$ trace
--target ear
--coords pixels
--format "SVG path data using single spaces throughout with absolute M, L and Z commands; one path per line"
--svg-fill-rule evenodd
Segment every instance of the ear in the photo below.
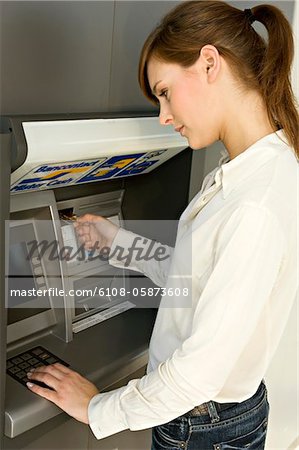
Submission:
M 201 60 L 201 66 L 207 76 L 207 82 L 211 82 L 215 81 L 220 70 L 221 64 L 221 59 L 218 51 L 217 48 L 211 45 L 206 45 L 201 48 L 199 60 Z

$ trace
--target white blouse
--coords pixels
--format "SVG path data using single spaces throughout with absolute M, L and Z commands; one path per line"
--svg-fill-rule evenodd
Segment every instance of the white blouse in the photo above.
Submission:
M 175 248 L 166 248 L 169 258 L 162 261 L 132 261 L 130 268 L 145 274 L 166 291 L 170 287 L 188 288 L 188 297 L 166 295 L 162 298 L 151 339 L 147 374 L 140 379 L 133 379 L 124 387 L 94 396 L 90 402 L 88 411 L 90 426 L 96 437 L 100 439 L 125 429 L 140 430 L 165 423 L 210 400 L 218 402 L 241 402 L 254 394 L 263 378 L 283 332 L 298 286 L 298 222 L 298 162 L 293 150 L 287 143 L 283 129 L 262 138 L 232 160 L 226 155 L 215 170 L 205 178 L 201 191 L 196 195 L 180 218 Z M 137 235 L 120 229 L 113 243 L 112 251 L 118 245 L 129 249 Z M 120 268 L 125 264 L 114 257 L 109 262 Z

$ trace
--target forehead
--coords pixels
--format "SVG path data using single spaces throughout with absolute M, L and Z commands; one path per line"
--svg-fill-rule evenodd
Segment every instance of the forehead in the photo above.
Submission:
M 149 61 L 147 67 L 147 75 L 149 83 L 152 90 L 154 86 L 158 81 L 168 81 L 181 74 L 183 71 L 182 67 L 178 64 L 166 62 L 156 58 L 152 57 Z

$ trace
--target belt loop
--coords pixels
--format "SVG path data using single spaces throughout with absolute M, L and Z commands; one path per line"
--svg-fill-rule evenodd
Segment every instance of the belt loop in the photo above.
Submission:
M 219 416 L 215 405 L 213 401 L 208 401 L 207 404 L 209 415 L 212 423 L 218 422 L 220 421 L 220 417 Z

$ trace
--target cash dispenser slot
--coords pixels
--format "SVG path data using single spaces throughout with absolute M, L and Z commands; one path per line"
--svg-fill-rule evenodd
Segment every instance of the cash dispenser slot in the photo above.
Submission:
M 73 224 L 74 218 L 91 212 L 109 219 L 120 226 L 124 226 L 121 210 L 121 207 L 124 191 L 121 190 L 64 201 L 57 203 L 58 214 L 61 220 L 62 243 L 70 250 L 72 256 L 64 261 L 62 267 L 65 286 L 72 303 L 71 307 L 72 317 L 72 332 L 77 333 L 84 330 L 135 306 L 127 296 L 129 281 L 124 270 L 113 267 L 109 264 L 107 258 L 99 256 L 97 252 L 87 252 L 77 239 Z

